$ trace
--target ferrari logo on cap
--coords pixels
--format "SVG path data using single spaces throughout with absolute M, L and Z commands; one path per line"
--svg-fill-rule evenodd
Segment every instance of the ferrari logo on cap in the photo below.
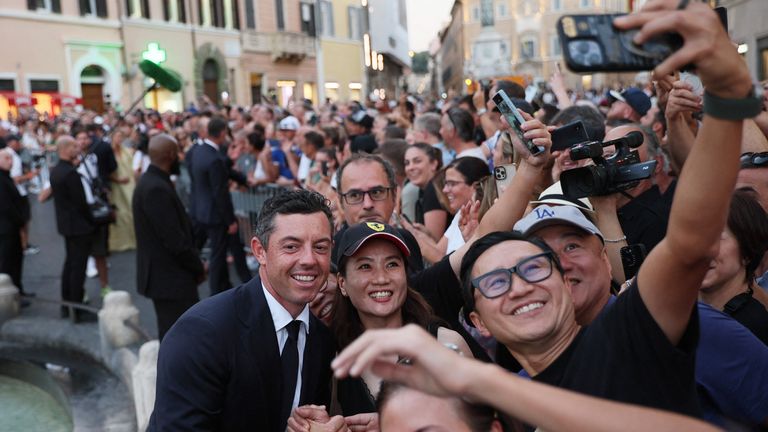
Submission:
M 385 228 L 385 226 L 383 224 L 374 222 L 367 222 L 366 225 L 371 229 L 377 232 L 380 232 L 384 230 Z

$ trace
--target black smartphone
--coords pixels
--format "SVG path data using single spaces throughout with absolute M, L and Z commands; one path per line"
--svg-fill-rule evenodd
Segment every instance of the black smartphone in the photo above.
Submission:
M 562 126 L 552 131 L 551 136 L 552 146 L 550 151 L 562 151 L 568 149 L 573 145 L 586 142 L 590 140 L 583 123 L 580 119 Z
M 519 112 L 514 104 L 504 91 L 505 90 L 500 90 L 495 94 L 494 94 L 492 99 L 502 115 L 504 115 L 507 121 L 523 144 L 529 151 L 533 155 L 538 155 L 544 151 L 544 147 L 535 145 L 532 141 L 524 137 L 524 133 L 521 128 L 522 123 L 526 121 Z
M 626 281 L 636 275 L 646 256 L 646 247 L 642 244 L 634 244 L 632 245 L 625 246 L 620 249 L 620 254 L 625 277 Z
M 321 172 L 324 177 L 327 177 L 328 175 L 328 164 L 326 161 L 322 161 L 321 164 Z
M 638 30 L 621 31 L 613 26 L 613 19 L 625 14 L 599 14 L 595 15 L 565 15 L 558 20 L 557 29 L 565 62 L 569 69 L 575 72 L 601 72 L 638 71 L 651 70 L 683 45 L 683 40 L 680 35 L 673 33 L 661 35 L 647 41 L 642 45 L 635 44 L 632 40 Z

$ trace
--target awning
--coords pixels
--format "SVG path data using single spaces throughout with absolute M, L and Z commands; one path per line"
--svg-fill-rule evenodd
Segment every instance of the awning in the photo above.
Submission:
M 82 98 L 66 94 L 58 93 L 50 93 L 52 103 L 63 107 L 65 106 L 69 107 L 78 105 L 82 105 Z
M 22 94 L 18 93 L 10 92 L 0 92 L 0 96 L 1 96 L 7 99 L 10 106 L 32 106 L 37 104 L 37 99 L 31 95 Z

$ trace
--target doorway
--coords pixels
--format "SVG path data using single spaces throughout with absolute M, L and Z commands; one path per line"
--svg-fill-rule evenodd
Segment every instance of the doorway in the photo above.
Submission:
M 204 64 L 202 73 L 203 77 L 203 93 L 209 98 L 212 103 L 217 104 L 220 99 L 220 94 L 218 85 L 219 77 L 219 68 L 217 62 L 212 59 L 207 59 Z
M 104 113 L 104 90 L 105 76 L 102 68 L 95 65 L 90 65 L 83 69 L 80 76 L 82 100 L 84 109 L 91 110 L 100 113 Z

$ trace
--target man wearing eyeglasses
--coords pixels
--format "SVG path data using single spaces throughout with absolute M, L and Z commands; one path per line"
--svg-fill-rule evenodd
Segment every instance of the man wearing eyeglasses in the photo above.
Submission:
M 749 75 L 711 9 L 702 3 L 692 3 L 684 10 L 674 10 L 677 2 L 658 0 L 646 3 L 644 12 L 616 19 L 613 24 L 620 28 L 642 27 L 640 40 L 674 28 L 685 38 L 685 45 L 655 71 L 663 76 L 689 62 L 695 64 L 708 92 L 702 128 L 680 177 L 666 236 L 649 254 L 628 290 L 586 328 L 577 325 L 571 292 L 573 281 L 565 277 L 556 256 L 546 244 L 511 233 L 492 233 L 473 243 L 462 260 L 461 271 L 470 318 L 484 336 L 492 335 L 508 349 L 534 379 L 595 396 L 669 410 L 689 415 L 699 415 L 700 411 L 695 392 L 694 359 L 698 335 L 698 315 L 695 306 L 700 285 L 717 250 L 737 172 L 735 162 L 738 158 L 743 119 L 753 116 L 755 95 Z M 531 217 L 537 220 L 554 219 L 556 215 L 543 210 Z M 734 110 L 724 108 L 728 101 L 741 108 Z M 708 50 L 703 48 L 705 40 L 714 41 Z
M 342 235 L 348 226 L 363 222 L 374 222 L 390 224 L 395 207 L 397 198 L 395 175 L 393 169 L 390 164 L 378 156 L 362 153 L 358 153 L 349 158 L 342 164 L 337 173 L 338 179 L 338 192 L 340 204 L 344 218 L 344 224 L 334 237 L 334 244 L 339 244 Z M 411 233 L 403 229 L 398 229 L 412 252 L 408 260 L 410 274 L 423 269 L 423 259 L 417 242 Z M 337 251 L 334 247 L 332 260 L 336 259 Z

